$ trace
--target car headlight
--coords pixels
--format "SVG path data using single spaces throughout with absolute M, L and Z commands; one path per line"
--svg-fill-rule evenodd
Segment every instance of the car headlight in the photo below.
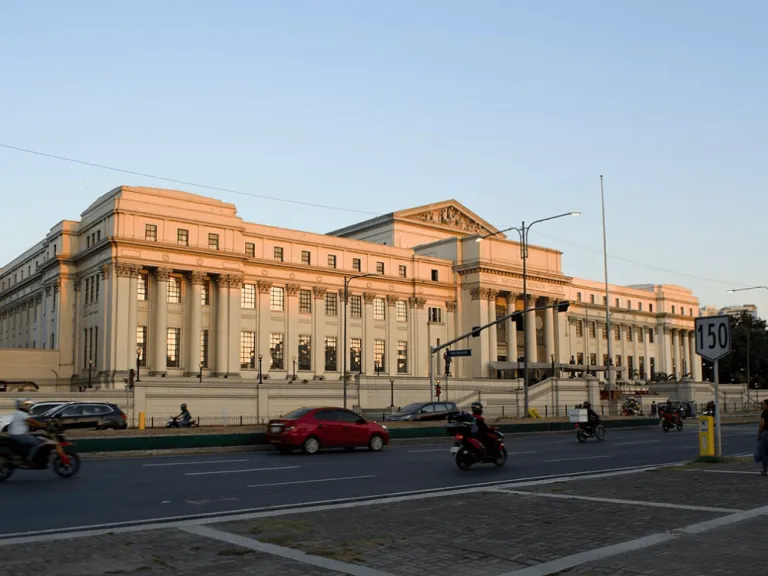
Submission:
M 409 421 L 413 418 L 412 417 L 411 415 L 407 415 L 403 417 L 403 420 L 408 421 Z
M 382 424 L 381 427 L 382 429 L 387 430 L 388 430 L 388 427 L 387 426 Z

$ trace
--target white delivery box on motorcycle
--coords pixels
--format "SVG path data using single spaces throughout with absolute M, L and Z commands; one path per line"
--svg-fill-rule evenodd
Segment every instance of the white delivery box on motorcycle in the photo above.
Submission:
M 574 409 L 568 411 L 569 421 L 571 423 L 588 423 L 588 411 L 585 409 Z

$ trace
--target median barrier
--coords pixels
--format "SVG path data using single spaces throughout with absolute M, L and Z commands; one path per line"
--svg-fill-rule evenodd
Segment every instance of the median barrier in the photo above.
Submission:
M 226 448 L 267 445 L 266 434 L 262 432 L 244 432 L 240 433 L 204 433 L 141 435 L 118 436 L 78 437 L 73 438 L 79 452 L 84 453 L 177 450 L 213 448 Z M 531 423 L 511 424 L 502 424 L 497 427 L 505 434 L 516 434 L 571 431 L 575 426 L 569 422 L 555 421 L 539 421 Z M 445 426 L 422 427 L 406 427 L 390 428 L 390 436 L 392 440 L 407 439 L 432 438 L 446 436 Z M 655 418 L 629 418 L 625 419 L 607 419 L 602 422 L 606 428 L 635 428 L 657 426 L 660 421 Z

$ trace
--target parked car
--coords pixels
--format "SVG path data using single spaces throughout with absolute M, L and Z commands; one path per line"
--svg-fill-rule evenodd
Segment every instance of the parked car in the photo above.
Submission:
M 80 429 L 121 430 L 127 428 L 127 418 L 125 414 L 117 405 L 100 402 L 70 402 L 46 412 L 36 417 L 37 420 L 44 421 L 58 419 L 65 430 Z
M 319 449 L 332 448 L 344 448 L 349 450 L 359 447 L 365 447 L 374 452 L 382 450 L 389 442 L 389 433 L 386 426 L 368 420 L 349 410 L 340 408 L 327 407 L 323 408 L 303 408 L 295 410 L 281 418 L 269 421 L 266 439 L 282 453 L 288 453 L 301 448 L 306 454 L 315 454 Z
M 53 409 L 68 403 L 69 402 L 57 401 L 44 401 L 42 402 L 37 402 L 30 407 L 30 416 L 37 417 Z M 0 432 L 4 433 L 8 431 L 8 427 L 11 419 L 11 414 L 0 416 Z
M 458 415 L 460 411 L 455 403 L 449 402 L 429 402 L 427 403 L 416 403 L 408 405 L 387 417 L 385 421 L 411 421 L 415 422 L 426 421 L 448 420 Z

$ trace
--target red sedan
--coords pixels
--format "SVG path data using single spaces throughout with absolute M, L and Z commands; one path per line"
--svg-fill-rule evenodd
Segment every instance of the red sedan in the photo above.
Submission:
M 269 421 L 267 429 L 267 441 L 277 447 L 280 452 L 289 453 L 296 449 L 301 449 L 308 454 L 313 454 L 324 448 L 344 448 L 350 450 L 361 446 L 375 452 L 382 450 L 389 442 L 389 433 L 386 427 L 375 422 L 366 420 L 354 412 L 339 408 L 302 408 L 291 412 L 282 418 Z

